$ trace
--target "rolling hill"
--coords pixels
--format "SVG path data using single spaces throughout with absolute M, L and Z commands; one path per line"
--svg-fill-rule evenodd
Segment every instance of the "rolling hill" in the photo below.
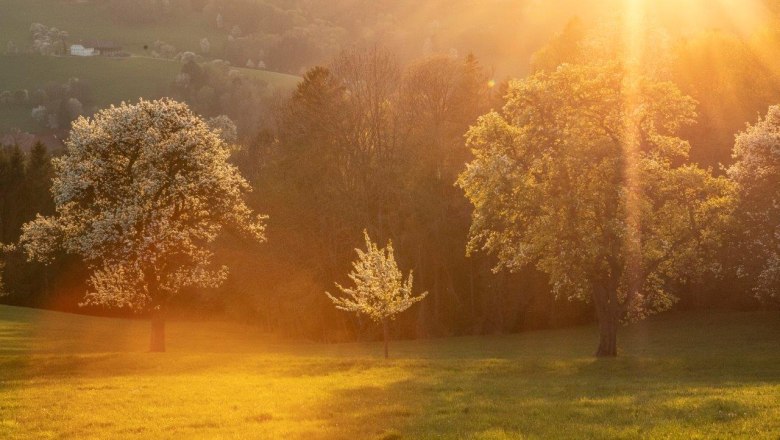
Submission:
M 0 55 L 0 90 L 12 91 L 22 89 L 35 90 L 51 82 L 64 83 L 70 78 L 78 78 L 89 83 L 93 92 L 94 106 L 100 108 L 123 101 L 133 101 L 139 98 L 154 98 L 164 96 L 182 66 L 177 62 L 168 60 L 138 57 L 124 58 L 89 57 L 88 58 L 27 55 Z M 40 129 L 30 115 L 29 106 L 0 105 L 0 133 L 16 128 L 33 132 Z M 299 80 L 297 76 L 265 71 L 240 68 L 241 72 L 268 83 L 270 91 L 292 89 Z
M 423 5 L 411 0 L 364 2 L 360 0 L 257 0 L 267 7 L 249 15 L 256 28 L 246 41 L 255 42 L 242 49 L 236 45 L 228 50 L 232 21 L 219 30 L 216 25 L 216 11 L 228 3 L 211 2 L 174 2 L 177 12 L 161 19 L 131 24 L 118 19 L 107 0 L 0 0 L 0 52 L 10 42 L 23 49 L 30 46 L 30 25 L 35 22 L 69 32 L 68 43 L 84 40 L 112 40 L 135 56 L 148 56 L 153 42 L 161 40 L 171 44 L 179 51 L 200 51 L 200 39 L 209 39 L 212 56 L 233 59 L 235 65 L 243 66 L 248 58 L 269 57 L 271 48 L 277 66 L 285 65 L 284 58 L 295 58 L 297 62 L 276 69 L 298 73 L 304 68 L 327 59 L 340 48 L 354 44 L 377 43 L 388 45 L 406 60 L 432 53 L 473 53 L 495 72 L 497 79 L 527 74 L 531 55 L 565 27 L 566 22 L 578 15 L 589 24 L 608 23 L 623 12 L 626 2 L 622 0 L 559 0 L 543 2 L 532 0 L 432 0 Z M 99 106 L 125 99 L 156 96 L 173 80 L 174 67 L 165 60 L 148 61 L 134 60 L 124 64 L 99 61 L 74 66 L 75 61 L 50 60 L 30 62 L 0 58 L 0 90 L 12 90 L 19 85 L 29 88 L 40 87 L 41 75 L 65 82 L 74 72 L 86 78 L 92 75 Z M 764 0 L 706 2 L 702 0 L 664 1 L 650 2 L 649 12 L 674 38 L 710 28 L 722 28 L 746 35 L 767 25 L 768 14 Z M 28 116 L 29 111 L 0 108 L 0 133 L 14 127 L 32 130 L 35 126 Z M 270 83 L 294 83 L 293 76 L 281 77 L 268 72 L 256 71 Z M 234 23 L 242 17 L 243 8 L 233 12 Z M 261 56 L 259 48 L 269 49 Z M 204 7 L 206 3 L 219 6 Z
M 123 49 L 135 54 L 145 54 L 143 45 L 149 45 L 157 40 L 162 40 L 174 45 L 181 50 L 197 50 L 201 38 L 208 38 L 215 44 L 226 41 L 226 35 L 215 31 L 204 23 L 202 15 L 192 11 L 178 15 L 173 19 L 164 23 L 141 24 L 130 26 L 119 24 L 111 18 L 106 1 L 88 0 L 0 0 L 0 42 L 3 50 L 8 41 L 13 41 L 19 46 L 26 44 L 30 41 L 29 29 L 32 23 L 40 23 L 67 31 L 70 35 L 69 41 L 76 42 L 83 40 L 112 40 L 123 46 Z
M 162 24 L 121 25 L 111 19 L 107 7 L 107 2 L 89 1 L 39 0 L 0 0 L 0 53 L 5 53 L 6 44 L 10 41 L 23 50 L 30 45 L 30 24 L 37 22 L 69 32 L 68 43 L 94 39 L 114 41 L 134 56 L 126 58 L 40 56 L 28 54 L 10 54 L 0 55 L 0 91 L 36 90 L 51 82 L 64 83 L 70 78 L 78 78 L 89 83 L 93 96 L 93 107 L 100 108 L 126 101 L 165 96 L 181 67 L 180 63 L 169 60 L 147 57 L 148 53 L 144 48 L 159 39 L 174 45 L 179 50 L 198 50 L 200 39 L 206 37 L 216 46 L 227 38 L 224 32 L 219 33 L 203 23 L 203 15 L 192 11 L 178 15 Z M 0 105 L 0 135 L 14 128 L 32 132 L 39 132 L 43 129 L 31 118 L 31 106 Z M 265 82 L 269 85 L 269 92 L 291 89 L 300 80 L 298 76 L 240 67 L 242 73 Z

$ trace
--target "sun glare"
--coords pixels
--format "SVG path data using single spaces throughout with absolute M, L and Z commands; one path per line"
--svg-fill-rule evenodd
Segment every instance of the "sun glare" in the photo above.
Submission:
M 625 6 L 622 37 L 624 60 L 626 70 L 624 80 L 624 91 L 625 103 L 623 145 L 627 194 L 626 203 L 626 224 L 629 232 L 626 236 L 624 245 L 628 256 L 627 260 L 629 273 L 639 270 L 641 263 L 638 257 L 641 253 L 641 239 L 639 235 L 641 230 L 641 209 L 639 205 L 638 157 L 640 136 L 636 110 L 641 104 L 638 100 L 639 93 L 638 88 L 641 73 L 645 44 L 645 20 L 647 16 L 647 0 L 627 0 Z
M 780 0 L 0 0 L 0 440 L 51 438 L 462 439 L 721 438 L 780 439 L 780 213 L 780 40 Z

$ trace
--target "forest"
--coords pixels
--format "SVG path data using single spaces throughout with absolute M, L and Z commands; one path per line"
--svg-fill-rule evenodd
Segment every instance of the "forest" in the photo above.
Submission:
M 256 246 L 230 234 L 215 242 L 216 261 L 232 269 L 223 286 L 215 289 L 185 288 L 172 310 L 185 317 L 221 314 L 284 335 L 329 342 L 376 338 L 379 330 L 362 316 L 348 316 L 334 309 L 324 293 L 335 282 L 344 282 L 364 228 L 381 243 L 392 239 L 401 267 L 413 270 L 418 289 L 429 292 L 428 298 L 394 324 L 392 332 L 402 338 L 502 333 L 592 322 L 596 317 L 590 296 L 560 287 L 555 272 L 576 266 L 575 261 L 555 271 L 530 257 L 526 265 L 508 261 L 502 247 L 475 230 L 478 217 L 487 231 L 505 221 L 483 212 L 469 180 L 478 178 L 466 164 L 480 162 L 479 154 L 494 116 L 514 125 L 532 116 L 518 106 L 535 87 L 549 99 L 575 106 L 553 89 L 558 80 L 574 94 L 580 87 L 612 90 L 609 82 L 595 86 L 585 78 L 613 75 L 617 85 L 632 67 L 611 61 L 627 56 L 607 31 L 576 18 L 532 57 L 527 78 L 498 80 L 476 55 L 437 54 L 407 61 L 396 52 L 381 44 L 346 49 L 321 65 L 308 69 L 291 96 L 261 97 L 217 64 L 188 61 L 181 68 L 190 80 L 172 82 L 171 93 L 205 116 L 230 115 L 238 125 L 230 160 L 253 187 L 246 203 L 268 216 L 268 242 Z M 763 225 L 756 217 L 775 194 L 770 184 L 748 201 L 731 194 L 750 180 L 751 144 L 775 132 L 776 110 L 768 110 L 780 92 L 779 33 L 771 28 L 756 29 L 747 40 L 727 31 L 707 31 L 673 41 L 659 29 L 649 25 L 641 29 L 644 59 L 637 59 L 643 81 L 668 89 L 678 102 L 662 100 L 654 118 L 666 118 L 675 131 L 662 134 L 685 146 L 662 161 L 672 168 L 691 167 L 689 179 L 704 179 L 702 191 L 732 200 L 699 233 L 709 236 L 705 252 L 674 263 L 683 265 L 651 276 L 664 296 L 638 315 L 673 307 L 682 310 L 719 308 L 746 310 L 772 307 L 777 285 L 765 250 L 758 252 L 752 242 L 761 229 L 775 227 L 771 214 Z M 135 310 L 80 306 L 90 270 L 80 259 L 65 253 L 48 265 L 29 263 L 19 247 L 6 255 L 3 303 L 109 315 L 135 316 Z M 48 158 L 62 154 L 39 145 L 28 154 L 8 145 L 1 158 L 2 243 L 17 243 L 23 223 L 53 212 L 54 204 L 48 189 L 53 174 Z M 661 133 L 641 131 L 641 149 L 650 148 Z M 588 155 L 583 163 L 566 165 L 583 172 L 593 165 Z M 589 229 L 580 213 L 570 220 Z M 205 86 L 216 98 L 204 98 Z M 585 244 L 575 235 L 574 248 Z M 582 73 L 567 66 L 582 66 Z M 523 243 L 507 242 L 516 249 Z M 489 208 L 502 213 L 506 207 Z

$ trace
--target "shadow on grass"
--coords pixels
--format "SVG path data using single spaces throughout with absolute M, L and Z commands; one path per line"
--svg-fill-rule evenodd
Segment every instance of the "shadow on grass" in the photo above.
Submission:
M 701 438 L 745 436 L 749 432 L 764 432 L 767 439 L 780 436 L 780 336 L 777 314 L 759 320 L 756 314 L 730 318 L 672 319 L 637 327 L 621 334 L 626 352 L 616 359 L 598 360 L 588 356 L 593 328 L 494 337 L 401 342 L 391 345 L 396 358 L 386 361 L 366 354 L 379 353 L 380 344 L 292 345 L 261 352 L 256 345 L 246 345 L 246 352 L 202 352 L 203 345 L 178 345 L 187 349 L 158 355 L 128 350 L 121 338 L 146 338 L 147 326 L 136 323 L 106 320 L 85 322 L 64 315 L 48 326 L 34 325 L 37 351 L 29 353 L 19 348 L 29 344 L 29 328 L 6 324 L 0 336 L 10 344 L 0 356 L 0 387 L 15 387 L 40 399 L 36 403 L 52 401 L 52 394 L 82 396 L 68 411 L 85 414 L 93 399 L 109 401 L 124 415 L 146 404 L 152 412 L 127 416 L 134 427 L 116 426 L 119 436 L 164 435 L 171 426 L 179 438 L 195 432 L 203 437 L 225 437 L 225 429 L 240 432 L 292 432 L 289 438 L 370 438 L 401 439 L 450 438 L 464 439 L 541 438 Z M 88 416 L 78 432 L 87 436 L 106 430 Z M 192 340 L 191 326 L 173 332 L 172 341 Z M 160 426 L 145 428 L 149 417 L 157 417 Z M 118 324 L 131 329 L 119 334 L 111 330 Z M 166 405 L 169 420 L 154 411 Z M 216 338 L 211 332 L 202 331 L 205 342 Z M 107 352 L 114 345 L 124 348 L 124 352 Z M 37 423 L 48 428 L 48 418 Z M 37 416 L 37 404 L 30 413 Z
M 29 351 L 29 347 L 33 339 L 30 335 L 28 330 L 25 329 L 21 326 L 13 326 L 6 325 L 0 329 L 0 355 L 11 355 L 27 353 Z
M 360 436 L 384 437 L 390 433 L 396 438 L 605 438 L 663 436 L 683 437 L 696 434 L 720 436 L 736 434 L 752 421 L 760 428 L 763 404 L 752 400 L 748 392 L 755 388 L 780 383 L 780 370 L 771 375 L 754 375 L 753 370 L 731 366 L 707 369 L 708 360 L 622 358 L 610 360 L 534 361 L 511 361 L 499 360 L 450 364 L 418 369 L 413 365 L 405 365 L 407 377 L 384 387 L 357 387 L 335 391 L 319 411 L 329 423 L 349 426 L 360 432 Z

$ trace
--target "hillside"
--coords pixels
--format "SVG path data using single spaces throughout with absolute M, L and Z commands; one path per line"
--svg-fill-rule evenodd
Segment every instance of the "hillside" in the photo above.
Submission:
M 90 438 L 95 436 L 174 438 L 378 438 L 391 439 L 460 438 L 489 439 L 538 438 L 776 438 L 780 433 L 780 323 L 777 313 L 668 314 L 622 331 L 622 357 L 612 360 L 595 360 L 590 356 L 597 329 L 586 327 L 503 336 L 393 342 L 390 361 L 380 360 L 380 344 L 326 345 L 278 342 L 250 327 L 223 323 L 177 322 L 169 325 L 169 354 L 146 354 L 148 322 L 98 318 L 0 306 L 0 418 L 0 438 Z
M 12 91 L 26 89 L 33 91 L 46 85 L 51 82 L 62 83 L 71 78 L 77 78 L 88 83 L 92 92 L 94 108 L 101 108 L 124 101 L 134 101 L 140 98 L 154 98 L 166 95 L 181 66 L 178 62 L 168 60 L 136 57 L 128 58 L 82 57 L 64 57 L 25 55 L 0 55 L 0 90 Z M 33 132 L 41 129 L 31 117 L 29 106 L 0 105 L 0 133 L 16 128 Z M 269 84 L 269 94 L 276 90 L 288 90 L 293 88 L 300 78 L 292 75 L 243 68 L 238 70 Z
M 206 37 L 216 43 L 224 42 L 227 36 L 207 27 L 201 14 L 194 12 L 178 15 L 171 22 L 143 24 L 128 26 L 119 24 L 110 16 L 106 2 L 94 0 L 0 0 L 0 40 L 3 50 L 8 41 L 13 41 L 18 45 L 26 44 L 30 39 L 29 29 L 32 23 L 41 23 L 67 31 L 70 35 L 70 41 L 91 40 L 112 40 L 122 45 L 124 50 L 137 54 L 144 54 L 143 45 L 149 45 L 156 40 L 162 40 L 174 45 L 182 50 L 196 50 L 200 39 Z
M 67 31 L 71 42 L 83 40 L 112 40 L 122 45 L 125 50 L 137 55 L 148 55 L 153 42 L 161 40 L 171 44 L 179 51 L 200 51 L 200 39 L 209 39 L 212 57 L 229 59 L 234 65 L 243 66 L 248 58 L 256 60 L 261 50 L 269 69 L 294 73 L 328 59 L 342 48 L 355 44 L 377 43 L 389 46 L 407 60 L 434 52 L 448 53 L 453 50 L 463 54 L 473 52 L 501 77 L 522 75 L 527 72 L 531 55 L 562 29 L 573 17 L 579 17 L 590 25 L 609 23 L 622 14 L 627 3 L 623 0 L 552 0 L 543 2 L 532 0 L 432 0 L 423 5 L 415 0 L 374 1 L 352 0 L 266 0 L 244 1 L 212 0 L 169 0 L 175 13 L 150 17 L 146 20 L 124 16 L 110 4 L 137 4 L 136 10 L 142 12 L 141 3 L 148 4 L 155 1 L 106 0 L 0 0 L 0 52 L 9 40 L 21 47 L 30 43 L 30 24 L 36 22 Z M 749 33 L 767 25 L 766 17 L 773 0 L 666 0 L 649 2 L 648 15 L 675 37 L 713 28 Z M 239 26 L 242 36 L 231 43 L 229 35 L 233 26 Z M 217 14 L 224 16 L 223 26 L 217 26 Z
M 108 2 L 95 0 L 77 1 L 53 0 L 0 0 L 0 55 L 0 83 L 0 92 L 26 89 L 31 93 L 51 83 L 65 84 L 70 78 L 78 78 L 89 85 L 93 99 L 85 108 L 86 113 L 122 101 L 134 101 L 141 97 L 154 98 L 170 94 L 170 87 L 182 65 L 170 60 L 150 57 L 152 44 L 159 39 L 170 44 L 178 51 L 200 51 L 199 41 L 207 37 L 214 48 L 223 47 L 228 34 L 206 25 L 204 15 L 187 8 L 161 22 L 130 24 L 118 22 L 112 15 Z M 134 56 L 128 59 L 88 58 L 61 56 L 10 55 L 6 53 L 10 43 L 23 53 L 29 51 L 32 44 L 30 29 L 31 23 L 42 23 L 49 27 L 55 27 L 68 33 L 67 45 L 86 40 L 106 40 L 115 42 Z M 47 131 L 31 117 L 31 105 L 0 104 L 0 135 L 14 128 L 36 133 Z M 259 79 L 269 85 L 268 92 L 291 89 L 299 80 L 298 76 L 244 68 L 242 63 L 237 69 L 249 77 Z
M 37 22 L 67 32 L 66 45 L 87 40 L 111 40 L 135 56 L 146 57 L 154 54 L 154 42 L 161 41 L 169 45 L 168 58 L 183 51 L 202 53 L 201 40 L 206 38 L 209 47 L 205 59 L 225 59 L 240 67 L 262 63 L 270 70 L 299 74 L 312 65 L 325 62 L 346 46 L 377 43 L 390 47 L 404 61 L 435 53 L 459 54 L 474 53 L 497 79 L 527 74 L 532 54 L 563 29 L 569 20 L 580 16 L 588 26 L 612 22 L 622 13 L 624 0 L 594 1 L 557 0 L 546 2 L 527 0 L 493 0 L 476 3 L 470 0 L 434 0 L 421 7 L 412 0 L 365 2 L 358 0 L 259 0 L 255 2 L 218 0 L 201 1 L 171 0 L 168 14 L 128 17 L 129 13 L 142 14 L 149 4 L 166 4 L 151 0 L 135 3 L 129 0 L 0 0 L 0 53 L 5 53 L 9 43 L 22 53 L 32 49 L 30 25 Z M 25 60 L 0 58 L 0 90 L 15 91 L 19 86 L 33 90 L 42 87 L 41 79 L 62 82 L 73 76 L 92 80 L 96 107 L 138 98 L 158 96 L 167 90 L 177 71 L 173 64 L 163 60 L 134 60 L 122 64 L 104 60 Z M 767 25 L 764 0 L 748 0 L 735 9 L 733 0 L 722 0 L 715 5 L 701 0 L 652 2 L 647 14 L 674 38 L 712 28 L 726 29 L 745 36 Z M 14 127 L 29 131 L 43 130 L 29 118 L 30 108 L 14 109 L 0 106 L 0 134 Z M 280 76 L 261 70 L 246 70 L 272 84 L 290 85 L 296 81 L 294 76 Z M 238 28 L 237 37 L 230 36 Z

